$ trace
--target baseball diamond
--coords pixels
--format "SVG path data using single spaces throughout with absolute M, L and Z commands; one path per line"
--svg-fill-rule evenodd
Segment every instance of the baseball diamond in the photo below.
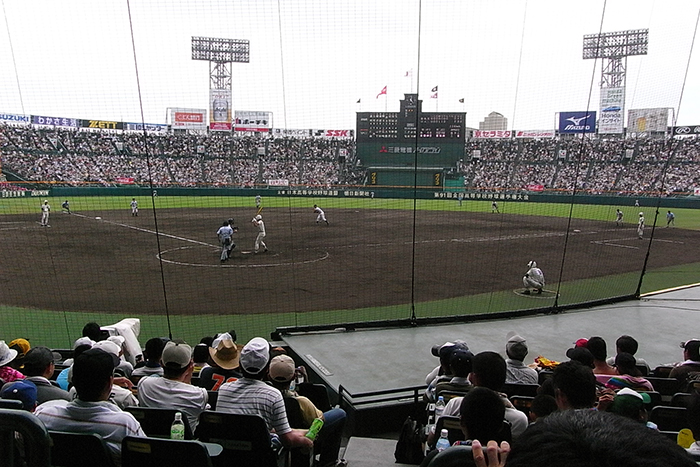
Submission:
M 235 315 L 353 309 L 410 303 L 412 280 L 417 303 L 519 288 L 528 262 L 535 259 L 547 276 L 547 289 L 556 289 L 558 283 L 642 270 L 649 239 L 638 240 L 634 226 L 619 228 L 610 222 L 573 219 L 566 242 L 567 218 L 493 213 L 421 211 L 415 214 L 409 210 L 333 208 L 333 225 L 319 230 L 307 208 L 265 208 L 268 254 L 250 255 L 256 232 L 252 227 L 241 228 L 235 239 L 238 247 L 226 263 L 219 262 L 221 247 L 211 233 L 225 218 L 250 219 L 254 208 L 158 209 L 158 243 L 152 211 L 142 210 L 137 218 L 127 210 L 90 211 L 90 215 L 55 216 L 50 230 L 38 228 L 32 214 L 3 215 L 3 221 L 23 233 L 4 236 L 2 251 L 2 279 L 13 286 L 3 288 L 3 304 L 52 310 L 95 311 L 135 315 L 163 313 L 164 281 L 170 313 L 181 315 Z M 656 230 L 648 269 L 700 262 L 699 231 L 678 228 Z M 547 306 L 539 301 L 531 306 Z M 560 277 L 562 257 L 565 264 Z

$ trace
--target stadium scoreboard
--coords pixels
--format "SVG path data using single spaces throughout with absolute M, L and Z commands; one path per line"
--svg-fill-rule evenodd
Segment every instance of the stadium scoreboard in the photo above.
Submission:
M 422 112 L 422 101 L 418 99 L 418 94 L 405 94 L 404 99 L 400 101 L 400 112 L 357 112 L 356 132 L 357 154 L 364 167 L 411 167 L 415 165 L 419 167 L 454 167 L 457 161 L 464 158 L 465 131 L 465 112 L 450 113 Z

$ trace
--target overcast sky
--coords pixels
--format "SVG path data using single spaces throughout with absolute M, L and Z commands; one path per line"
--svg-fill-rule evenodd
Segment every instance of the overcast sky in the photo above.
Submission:
M 698 0 L 590 0 L 586 2 L 564 2 L 560 0 L 183 0 L 108 0 L 0 0 L 3 18 L 0 22 L 0 112 L 51 116 L 141 122 L 141 105 L 146 123 L 165 123 L 167 107 L 207 108 L 208 103 L 209 63 L 191 60 L 191 36 L 250 39 L 250 63 L 233 64 L 233 109 L 273 112 L 275 128 L 354 129 L 356 111 L 397 111 L 404 93 L 418 92 L 425 111 L 467 111 L 467 126 L 475 127 L 492 110 L 507 116 L 510 129 L 553 129 L 555 111 L 598 110 L 600 62 L 582 59 L 582 39 L 585 34 L 649 28 L 649 55 L 627 58 L 626 108 L 674 107 L 679 124 L 700 124 L 700 39 L 694 39 L 700 7 Z M 438 99 L 430 98 L 433 87 L 438 86 Z M 376 97 L 385 85 L 388 95 Z

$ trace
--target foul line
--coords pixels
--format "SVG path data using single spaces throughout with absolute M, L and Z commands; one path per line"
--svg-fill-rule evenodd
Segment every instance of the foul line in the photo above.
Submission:
M 179 240 L 200 245 L 215 248 L 220 248 L 220 246 L 187 238 L 155 231 L 134 226 L 117 222 L 101 219 L 99 221 L 113 225 L 119 226 L 142 232 L 148 233 L 161 236 Z M 88 219 L 91 219 L 91 217 L 80 214 L 72 214 L 74 215 Z

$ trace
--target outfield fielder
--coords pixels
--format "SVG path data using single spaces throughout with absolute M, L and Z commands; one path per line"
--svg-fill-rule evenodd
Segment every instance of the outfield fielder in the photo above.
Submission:
M 523 285 L 527 288 L 523 293 L 527 295 L 531 293 L 530 289 L 533 288 L 537 294 L 541 294 L 544 286 L 545 286 L 545 281 L 543 273 L 537 266 L 537 262 L 531 260 L 528 264 L 529 269 L 523 278 Z
M 256 208 L 260 209 L 261 205 L 261 197 L 262 196 L 258 195 L 255 198 L 255 200 Z
M 220 242 L 221 247 L 222 247 L 220 260 L 222 263 L 228 260 L 230 252 L 232 243 L 233 230 L 230 226 L 229 221 L 224 221 L 222 225 L 217 232 L 217 236 Z
M 316 213 L 317 214 L 316 223 L 325 222 L 327 226 L 329 223 L 326 218 L 323 210 L 315 204 L 314 205 L 314 213 Z
M 263 252 L 267 252 L 269 250 L 263 240 L 266 236 L 266 232 L 264 223 L 260 214 L 257 214 L 252 220 L 253 225 L 258 228 L 258 234 L 255 241 L 254 248 L 254 252 L 255 254 L 259 253 L 260 246 L 264 247 L 263 248 Z
M 675 226 L 675 215 L 669 210 L 667 213 L 666 217 L 667 221 L 667 228 L 671 226 Z
M 132 200 L 130 204 L 131 208 L 131 215 L 134 216 L 138 216 L 138 202 L 134 199 L 136 198 L 132 198 Z
M 645 222 L 644 216 L 642 211 L 641 213 L 640 211 L 639 216 L 637 231 L 638 237 L 639 239 L 643 239 L 643 235 Z
M 41 206 L 41 211 L 42 213 L 40 225 L 46 227 L 50 227 L 49 223 L 48 225 L 49 219 L 49 214 L 51 209 L 49 203 L 48 205 L 48 200 L 45 200 L 43 204 Z

